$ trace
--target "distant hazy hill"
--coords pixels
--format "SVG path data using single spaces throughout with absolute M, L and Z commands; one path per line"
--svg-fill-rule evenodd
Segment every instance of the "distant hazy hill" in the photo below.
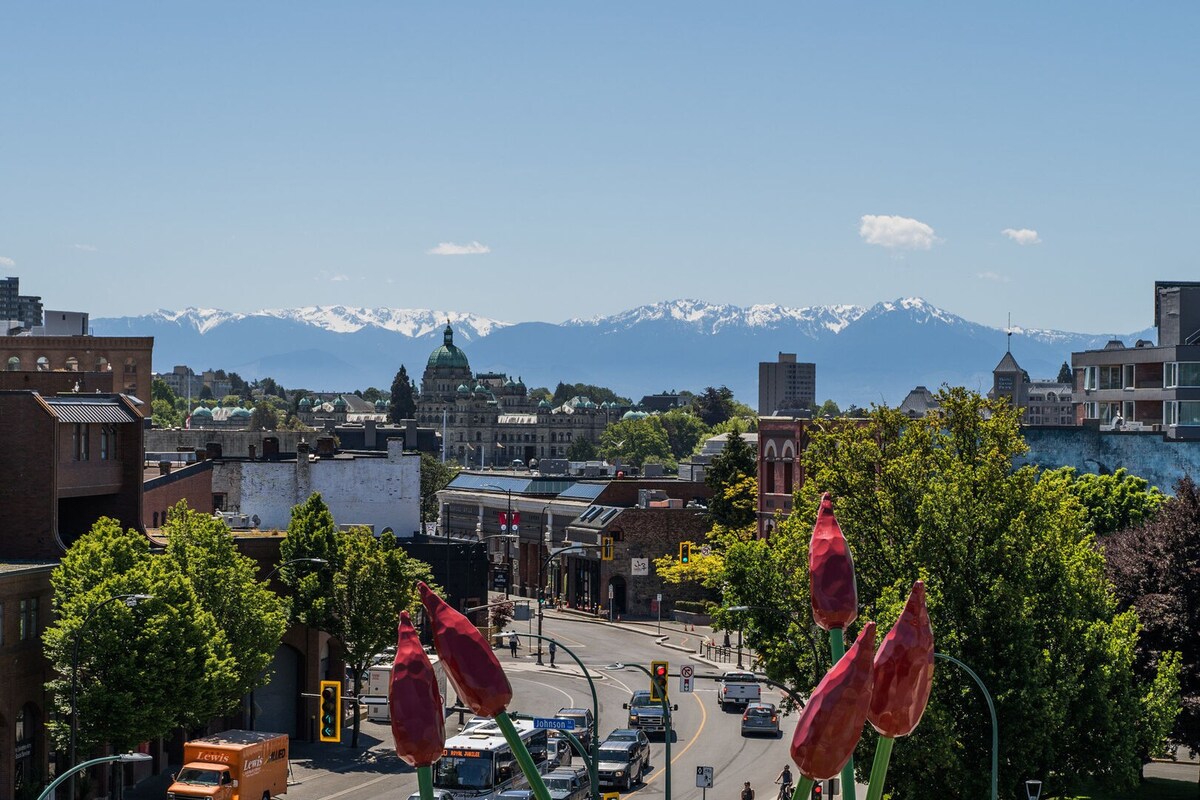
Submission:
M 991 386 L 991 371 L 1006 350 L 1005 331 L 970 322 L 913 297 L 874 305 L 791 308 L 774 305 L 743 307 L 679 300 L 638 307 L 612 316 L 562 322 L 502 322 L 467 313 L 404 309 L 367 309 L 327 306 L 237 314 L 211 309 L 161 310 L 147 316 L 92 319 L 95 334 L 155 336 L 154 369 L 161 372 L 183 363 L 197 370 L 223 368 L 248 378 L 271 376 L 284 386 L 346 391 L 374 386 L 387 390 L 400 363 L 418 380 L 430 352 L 440 344 L 447 319 L 475 371 L 500 371 L 522 377 L 528 386 L 553 386 L 559 381 L 603 384 L 629 396 L 725 384 L 752 407 L 757 404 L 757 362 L 775 360 L 778 352 L 796 352 L 799 360 L 817 363 L 817 400 L 834 399 L 841 405 L 898 404 L 913 386 L 961 385 L 986 391 Z M 1072 351 L 1102 347 L 1109 339 L 1154 338 L 1153 329 L 1122 335 L 1091 335 L 1039 330 L 1016 330 L 1011 340 L 1013 355 L 1032 378 L 1053 378 Z

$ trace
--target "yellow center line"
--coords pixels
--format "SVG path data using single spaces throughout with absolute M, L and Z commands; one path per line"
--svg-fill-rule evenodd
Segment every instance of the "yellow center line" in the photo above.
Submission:
M 671 765 L 673 765 L 681 759 L 686 753 L 698 740 L 705 726 L 707 719 L 707 713 L 703 703 L 694 692 L 691 697 L 697 703 L 702 715 L 701 723 L 691 741 L 671 759 Z M 643 781 L 643 786 L 650 784 L 657 780 L 660 776 L 665 775 L 665 771 L 659 771 L 647 780 Z M 627 797 L 641 789 L 623 795 Z M 668 731 L 666 735 L 671 735 Z

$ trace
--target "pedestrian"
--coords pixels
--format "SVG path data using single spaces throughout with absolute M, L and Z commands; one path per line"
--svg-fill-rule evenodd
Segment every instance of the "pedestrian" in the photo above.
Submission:
M 751 782 L 745 781 L 741 794 L 741 800 L 754 800 L 755 794 L 754 790 L 751 787 Z
M 517 658 L 518 640 L 517 634 L 511 633 L 509 640 L 509 644 L 512 657 Z
M 555 668 L 555 661 L 557 646 L 555 641 L 551 640 L 549 643 L 549 648 L 550 666 Z

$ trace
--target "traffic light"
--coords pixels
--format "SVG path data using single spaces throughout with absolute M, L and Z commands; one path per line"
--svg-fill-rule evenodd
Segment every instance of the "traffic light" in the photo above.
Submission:
M 651 661 L 651 685 L 650 690 L 651 696 L 651 700 L 657 702 L 667 699 L 667 683 L 669 666 L 667 661 Z
M 679 545 L 679 560 L 681 564 L 685 565 L 690 563 L 691 546 L 691 542 L 681 542 Z
M 822 800 L 825 796 L 823 791 L 824 781 L 816 781 L 813 786 L 811 797 L 815 800 Z
M 342 686 L 340 681 L 325 680 L 320 682 L 320 722 L 319 741 L 336 743 L 341 741 L 342 721 L 342 715 L 341 708 L 342 704 L 341 691 Z
M 603 536 L 601 542 L 601 560 L 606 561 L 610 561 L 614 560 L 614 539 L 610 536 Z

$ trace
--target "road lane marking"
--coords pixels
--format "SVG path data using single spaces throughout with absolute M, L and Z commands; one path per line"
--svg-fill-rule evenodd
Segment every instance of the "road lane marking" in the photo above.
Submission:
M 564 690 L 556 686 L 539 681 L 513 676 L 512 680 L 517 681 L 521 681 L 557 691 L 567 698 L 568 702 L 565 707 L 575 707 L 575 702 L 573 696 Z
M 364 783 L 343 790 L 330 795 L 325 795 L 323 800 L 331 800 L 363 789 L 369 786 L 382 781 L 396 778 L 397 774 L 385 774 Z
M 683 749 L 671 759 L 671 766 L 675 765 L 699 739 L 703 731 L 707 721 L 707 712 L 702 701 L 693 694 L 692 697 L 701 711 L 702 717 L 699 726 L 691 739 Z M 642 788 L 657 780 L 660 776 L 665 775 L 665 770 L 661 771 L 657 771 L 650 779 L 643 781 Z M 640 788 L 633 792 L 629 792 L 624 795 L 626 797 L 641 790 Z M 666 735 L 670 735 L 669 731 Z

